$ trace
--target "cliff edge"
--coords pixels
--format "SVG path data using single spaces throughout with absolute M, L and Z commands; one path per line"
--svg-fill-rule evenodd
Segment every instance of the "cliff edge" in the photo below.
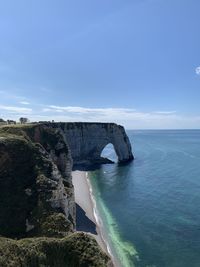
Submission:
M 76 209 L 74 198 L 74 191 L 72 183 L 71 174 L 73 163 L 77 164 L 85 162 L 90 163 L 102 162 L 100 155 L 102 150 L 106 144 L 112 143 L 118 156 L 119 162 L 132 161 L 133 157 L 130 144 L 123 127 L 113 124 L 85 123 L 44 123 L 42 124 L 36 124 L 9 126 L 0 127 L 0 237 L 0 253 L 1 257 L 0 262 L 0 266 L 31 266 L 35 267 L 40 266 L 54 266 L 61 267 L 68 266 L 72 267 L 85 266 L 112 266 L 111 262 L 109 258 L 99 247 L 95 239 L 89 235 L 82 233 L 75 233 Z

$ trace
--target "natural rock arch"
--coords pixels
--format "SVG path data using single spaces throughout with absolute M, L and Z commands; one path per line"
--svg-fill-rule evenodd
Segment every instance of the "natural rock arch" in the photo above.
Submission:
M 75 164 L 87 162 L 92 163 L 102 163 L 101 153 L 104 148 L 107 144 L 112 143 L 115 149 L 118 159 L 118 163 L 127 162 L 133 160 L 133 156 L 131 147 L 129 139 L 123 127 L 114 123 L 91 123 L 85 122 L 81 123 L 72 123 L 54 123 L 52 127 L 58 128 L 62 131 L 63 135 L 67 142 L 71 151 L 72 158 Z
M 108 143 L 103 149 L 101 152 L 100 156 L 102 157 L 100 158 L 104 158 L 110 160 L 115 163 L 118 162 L 118 157 L 116 153 L 115 149 L 112 143 Z

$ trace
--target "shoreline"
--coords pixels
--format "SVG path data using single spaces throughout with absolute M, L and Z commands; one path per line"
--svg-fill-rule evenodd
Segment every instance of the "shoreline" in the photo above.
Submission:
M 72 174 L 72 182 L 74 186 L 75 197 L 75 201 L 85 213 L 85 216 L 91 221 L 95 224 L 96 232 L 97 234 L 90 233 L 93 231 L 87 231 L 87 233 L 91 234 L 96 240 L 99 245 L 103 251 L 109 255 L 112 261 L 113 265 L 113 266 L 117 267 L 116 261 L 113 255 L 112 254 L 108 244 L 106 241 L 102 232 L 102 227 L 101 218 L 98 216 L 96 206 L 96 202 L 94 198 L 91 185 L 88 177 L 88 173 L 84 171 L 73 171 Z

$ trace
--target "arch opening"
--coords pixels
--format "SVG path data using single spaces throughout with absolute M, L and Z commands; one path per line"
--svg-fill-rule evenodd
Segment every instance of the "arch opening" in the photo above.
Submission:
M 109 159 L 110 160 L 115 163 L 119 162 L 117 161 L 119 160 L 114 147 L 112 143 L 110 143 L 106 145 L 103 149 L 100 156 L 103 158 Z

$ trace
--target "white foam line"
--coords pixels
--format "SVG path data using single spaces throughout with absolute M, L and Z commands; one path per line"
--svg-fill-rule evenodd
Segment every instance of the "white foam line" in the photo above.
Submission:
M 97 227 L 98 227 L 100 236 L 102 240 L 106 247 L 107 251 L 107 252 L 110 256 L 115 267 L 120 267 L 116 261 L 116 260 L 109 245 L 107 240 L 106 239 L 104 235 L 105 235 L 103 231 L 103 222 L 98 214 L 98 212 L 95 198 L 93 192 L 91 183 L 88 177 L 88 172 L 86 172 L 86 179 L 88 186 L 90 194 L 90 197 L 92 201 L 93 205 L 93 213 Z

